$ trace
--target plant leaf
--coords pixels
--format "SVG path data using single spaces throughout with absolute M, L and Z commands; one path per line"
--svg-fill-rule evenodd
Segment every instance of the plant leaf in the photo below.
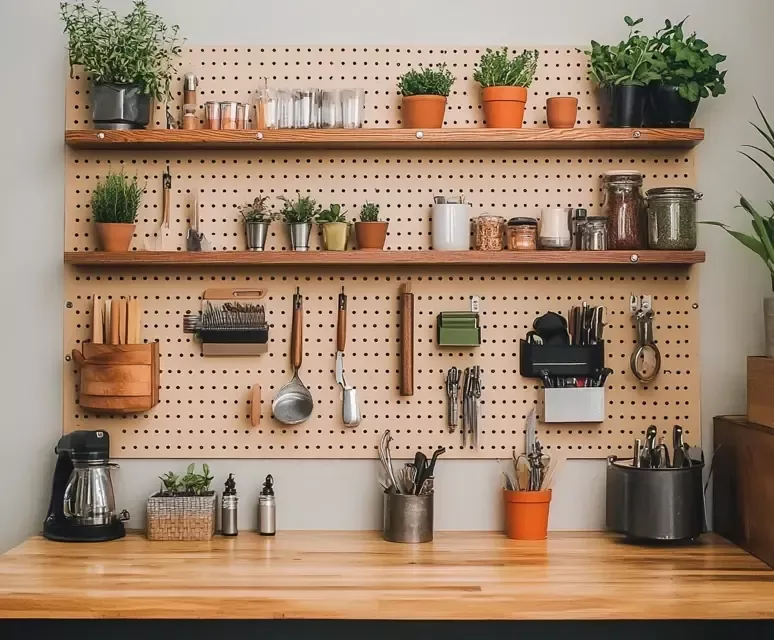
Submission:
M 740 151 L 741 154 L 749 159 L 758 166 L 763 173 L 768 177 L 770 181 L 774 184 L 774 176 L 764 167 L 762 163 L 752 156 L 746 152 Z
M 770 134 L 767 138 L 772 146 L 774 146 L 774 130 L 770 125 L 767 119 L 756 98 L 754 96 L 754 101 L 759 112 Z
M 765 248 L 767 265 L 772 269 L 771 262 L 774 262 L 774 248 L 766 230 L 766 228 L 761 217 L 750 203 L 744 196 L 740 196 L 740 204 L 753 218 L 753 226 Z
M 716 226 L 721 228 L 747 248 L 751 250 L 755 253 L 768 264 L 768 260 L 764 246 L 759 240 L 750 235 L 735 231 L 722 223 L 714 221 L 702 221 L 701 224 Z

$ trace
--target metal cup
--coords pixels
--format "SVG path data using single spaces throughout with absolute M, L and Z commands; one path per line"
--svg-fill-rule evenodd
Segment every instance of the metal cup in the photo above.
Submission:
M 290 239 L 291 249 L 295 251 L 309 251 L 310 237 L 312 225 L 311 223 L 292 223 L 287 225 L 289 237 Z
M 264 251 L 266 239 L 268 234 L 269 222 L 248 222 L 245 223 L 246 239 L 247 249 L 250 251 Z
M 386 541 L 398 543 L 421 543 L 433 541 L 433 504 L 434 492 L 418 496 L 384 492 L 384 521 L 383 536 Z

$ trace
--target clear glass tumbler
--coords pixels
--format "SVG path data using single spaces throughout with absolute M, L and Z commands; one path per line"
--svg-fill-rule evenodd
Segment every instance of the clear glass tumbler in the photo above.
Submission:
M 342 105 L 342 123 L 344 128 L 361 128 L 363 124 L 365 105 L 365 93 L 364 89 L 347 89 L 341 91 Z

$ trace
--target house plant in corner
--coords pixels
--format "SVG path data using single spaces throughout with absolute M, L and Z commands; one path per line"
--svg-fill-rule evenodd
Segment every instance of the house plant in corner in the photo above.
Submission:
M 378 204 L 366 202 L 361 208 L 360 221 L 355 223 L 355 229 L 358 246 L 360 250 L 383 250 L 385 245 L 388 226 L 388 222 L 379 220 L 379 216 L 380 208 Z
M 107 252 L 121 252 L 129 250 L 136 225 L 136 218 L 144 190 L 139 184 L 136 176 L 129 179 L 122 173 L 109 173 L 102 182 L 97 183 L 92 192 L 91 203 L 92 220 L 95 224 L 98 243 L 100 250 Z
M 186 540 L 209 540 L 214 536 L 216 524 L 216 494 L 210 487 L 213 477 L 207 464 L 202 464 L 202 474 L 195 473 L 195 466 L 192 462 L 188 467 L 185 474 L 181 477 L 171 471 L 160 477 L 163 485 L 162 489 L 148 498 L 146 532 L 148 539 L 156 541 L 163 540 L 181 541 Z
M 249 202 L 238 208 L 244 220 L 245 224 L 246 246 L 249 251 L 264 251 L 266 241 L 270 224 L 277 218 L 277 214 L 269 210 L 267 204 L 269 196 L 257 196 L 252 203 Z
M 442 128 L 447 100 L 455 79 L 444 63 L 431 68 L 424 68 L 420 65 L 419 70 L 412 69 L 398 79 L 398 88 L 402 96 L 402 121 L 404 128 L 417 128 L 421 129 Z
M 510 59 L 507 46 L 495 51 L 489 49 L 483 54 L 473 75 L 474 80 L 481 84 L 483 105 L 487 128 L 521 128 L 528 96 L 528 89 L 532 82 L 537 66 L 539 55 L 538 50 L 526 50 Z
M 61 3 L 61 17 L 64 23 L 69 45 L 69 61 L 72 75 L 75 65 L 82 65 L 91 78 L 92 121 L 96 129 L 126 129 L 145 128 L 150 120 L 150 104 L 152 97 L 161 102 L 170 98 L 170 85 L 176 57 L 180 54 L 177 25 L 168 27 L 161 17 L 148 10 L 145 0 L 134 0 L 133 9 L 124 17 L 94 1 L 88 8 L 83 2 Z
M 341 205 L 337 204 L 331 204 L 328 209 L 322 211 L 316 216 L 316 221 L 322 230 L 323 242 L 323 249 L 331 251 L 347 251 L 349 232 L 349 224 L 346 218 L 346 212 L 341 212 Z
M 280 214 L 287 227 L 292 251 L 308 251 L 312 225 L 312 221 L 321 210 L 321 206 L 317 205 L 315 200 L 308 196 L 303 197 L 298 193 L 295 202 L 282 195 L 279 199 L 283 201 L 283 208 Z

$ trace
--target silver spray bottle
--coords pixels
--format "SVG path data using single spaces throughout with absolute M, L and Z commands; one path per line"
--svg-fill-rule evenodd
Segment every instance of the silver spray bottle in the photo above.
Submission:
M 222 498 L 221 517 L 222 536 L 238 536 L 238 527 L 237 523 L 238 515 L 238 498 L 236 494 L 235 483 L 231 473 L 225 483 L 225 487 Z
M 276 533 L 276 506 L 273 488 L 273 479 L 271 475 L 267 475 L 258 503 L 259 529 L 260 534 L 266 536 L 274 536 Z

